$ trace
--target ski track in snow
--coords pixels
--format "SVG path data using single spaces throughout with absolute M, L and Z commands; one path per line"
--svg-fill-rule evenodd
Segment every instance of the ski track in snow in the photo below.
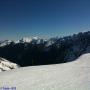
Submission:
M 15 90 L 90 90 L 90 55 L 89 53 L 81 56 L 76 60 L 72 62 L 61 64 L 49 65 L 37 66 L 25 67 L 17 69 L 16 69 L 9 71 L 1 72 L 0 75 L 0 87 L 5 86 L 12 87 L 16 87 L 17 89 Z

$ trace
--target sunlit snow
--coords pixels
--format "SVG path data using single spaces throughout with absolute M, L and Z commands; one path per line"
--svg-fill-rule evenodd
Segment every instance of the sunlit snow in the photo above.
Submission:
M 51 65 L 37 66 L 27 67 L 21 68 L 14 70 L 3 72 L 0 73 L 0 87 L 4 86 L 8 86 L 9 87 L 13 86 L 17 88 L 17 90 L 90 90 L 90 54 L 86 54 L 81 56 L 76 60 L 68 63 L 60 64 Z

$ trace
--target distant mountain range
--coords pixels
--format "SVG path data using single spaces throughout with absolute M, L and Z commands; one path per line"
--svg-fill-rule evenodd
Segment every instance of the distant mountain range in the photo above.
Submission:
M 81 32 L 77 34 L 71 35 L 73 36 L 69 36 L 58 38 L 58 37 L 47 39 L 43 39 L 35 37 L 33 38 L 23 38 L 19 40 L 15 41 L 10 40 L 0 41 L 0 57 L 6 58 L 7 59 L 11 61 L 12 62 L 16 63 L 21 66 L 26 66 L 39 65 L 54 64 L 59 63 L 63 63 L 75 60 L 77 58 L 81 55 L 85 53 L 86 53 L 90 52 L 90 31 L 86 32 L 81 33 L 83 32 Z
M 11 44 L 12 43 L 16 44 L 21 43 L 27 43 L 38 44 L 45 43 L 46 41 L 47 45 L 48 46 L 54 43 L 55 40 L 59 38 L 53 38 L 47 39 L 43 39 L 36 37 L 31 38 L 25 37 L 22 38 L 22 39 L 14 41 L 15 40 L 8 40 L 0 41 L 0 47 L 6 46 Z

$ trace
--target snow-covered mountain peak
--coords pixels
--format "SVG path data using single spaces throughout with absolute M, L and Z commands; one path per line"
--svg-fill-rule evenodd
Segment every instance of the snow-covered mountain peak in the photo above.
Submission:
M 24 43 L 26 42 L 29 43 L 32 41 L 32 38 L 24 37 L 19 41 Z
M 38 40 L 40 38 L 36 37 L 33 37 L 34 40 Z
M 37 36 L 33 37 L 24 37 L 18 40 L 8 40 L 0 41 L 0 47 L 1 47 L 11 44 L 12 42 L 16 44 L 19 43 L 26 43 L 39 44 L 46 42 L 46 46 L 49 46 L 53 44 L 57 41 L 58 38 L 57 37 L 48 39 L 36 37 Z
M 8 45 L 13 41 L 9 40 L 3 40 L 5 41 L 0 41 L 0 47 L 7 45 Z

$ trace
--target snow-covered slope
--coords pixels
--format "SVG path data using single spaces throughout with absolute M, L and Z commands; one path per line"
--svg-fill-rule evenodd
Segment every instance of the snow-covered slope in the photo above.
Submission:
M 90 90 L 90 53 L 83 55 L 79 57 L 76 61 L 71 62 L 62 64 L 51 65 L 39 66 L 26 67 L 10 71 L 8 71 L 0 73 L 0 87 L 5 86 L 12 87 L 16 87 L 17 89 L 15 90 Z
M 0 57 L 0 72 L 9 70 L 14 69 L 20 67 L 18 65 L 9 61 L 5 59 Z
M 0 41 L 0 47 L 2 47 L 8 45 L 13 41 L 9 40 L 6 40 L 4 41 Z
M 24 37 L 20 40 L 19 39 L 19 44 L 20 42 L 23 43 L 21 42 L 26 43 L 24 42 L 30 43 L 32 40 L 32 38 Z

